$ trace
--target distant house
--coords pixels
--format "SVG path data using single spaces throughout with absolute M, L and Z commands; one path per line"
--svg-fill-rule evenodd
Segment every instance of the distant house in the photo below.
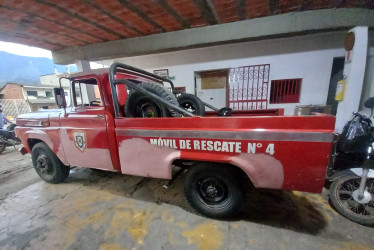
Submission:
M 40 78 L 41 86 L 53 86 L 53 88 L 60 87 L 60 78 L 61 80 L 61 85 L 64 89 L 65 91 L 65 95 L 68 106 L 70 102 L 70 90 L 69 92 L 70 85 L 70 81 L 63 77 L 66 77 L 70 74 L 68 73 L 60 73 L 56 72 L 53 74 L 41 75 Z
M 57 86 L 55 85 L 23 85 L 16 83 L 7 83 L 4 87 L 0 89 L 0 99 L 7 100 L 11 99 L 16 100 L 26 100 L 29 104 L 31 111 L 36 111 L 43 108 L 46 109 L 57 108 L 55 101 L 53 89 Z M 68 95 L 68 88 L 64 88 L 66 89 L 65 94 Z
M 53 108 L 57 108 L 56 102 L 55 101 L 53 88 L 56 86 L 40 86 L 24 85 L 23 88 L 24 98 L 29 101 L 32 112 L 38 110 L 42 108 L 49 108 L 47 109 Z
M 10 118 L 15 118 L 20 114 L 27 113 L 31 111 L 31 107 L 30 103 L 26 100 L 25 99 L 23 88 L 23 85 L 16 83 L 7 83 L 7 84 L 3 86 L 0 90 L 0 102 L 4 111 L 5 114 Z
M 10 83 L 6 83 L 0 90 L 0 99 L 24 99 L 22 85 L 18 83 L 14 83 L 8 82 Z

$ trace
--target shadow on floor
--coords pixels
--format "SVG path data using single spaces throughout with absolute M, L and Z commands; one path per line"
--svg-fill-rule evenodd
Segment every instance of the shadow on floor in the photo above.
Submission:
M 302 193 L 277 190 L 257 189 L 248 189 L 246 196 L 247 198 L 242 211 L 236 219 L 262 224 L 309 234 L 317 234 L 324 229 L 327 223 L 326 218 L 321 212 L 318 202 L 324 201 L 322 197 L 317 197 L 319 201 L 314 202 Z M 172 185 L 167 189 L 163 188 L 165 180 L 145 178 L 125 175 L 118 173 L 104 171 L 79 168 L 74 168 L 71 172 L 67 182 L 71 184 L 90 186 L 94 188 L 105 190 L 117 195 L 120 195 L 139 200 L 153 202 L 157 204 L 166 203 L 178 206 L 191 213 L 198 214 L 191 207 L 186 200 L 184 195 L 183 186 L 184 175 L 178 177 Z

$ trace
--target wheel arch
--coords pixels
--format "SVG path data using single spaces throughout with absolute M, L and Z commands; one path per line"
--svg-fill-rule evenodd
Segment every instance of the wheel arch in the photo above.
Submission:
M 50 135 L 43 131 L 38 130 L 40 131 L 26 131 L 24 134 L 24 138 L 25 138 L 23 142 L 26 147 L 27 151 L 31 153 L 33 148 L 36 144 L 41 142 L 46 144 L 64 165 L 69 165 L 67 159 L 63 150 L 62 145 L 57 144 L 53 142 L 50 136 Z
M 237 168 L 243 171 L 253 185 L 258 188 L 264 188 L 281 189 L 283 185 L 284 181 L 284 170 L 282 165 L 280 161 L 269 155 L 263 154 L 242 154 L 234 156 L 225 155 L 221 154 L 219 155 L 211 153 L 182 152 L 180 158 L 181 160 L 185 159 L 187 160 L 196 161 L 228 164 Z
M 43 142 L 44 144 L 44 141 L 40 139 L 32 138 L 28 138 L 27 141 L 27 145 L 31 152 L 33 148 L 37 143 Z
M 171 165 L 179 166 L 181 162 L 183 166 L 188 166 L 187 169 L 198 167 L 199 164 L 213 164 L 218 166 L 216 167 L 223 166 L 227 166 L 232 167 L 234 171 L 237 171 L 238 176 L 240 176 L 242 181 L 248 183 L 253 186 L 252 177 L 248 175 L 246 171 L 239 166 L 234 164 L 230 161 L 226 161 L 210 159 L 201 160 L 203 159 L 195 160 L 194 160 L 178 158 L 179 159 L 174 159 L 171 163 Z

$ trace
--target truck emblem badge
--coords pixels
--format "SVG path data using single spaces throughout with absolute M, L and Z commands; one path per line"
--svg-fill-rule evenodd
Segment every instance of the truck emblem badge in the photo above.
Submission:
M 84 132 L 74 132 L 74 136 L 75 144 L 79 150 L 83 151 L 86 147 L 86 143 L 85 134 Z

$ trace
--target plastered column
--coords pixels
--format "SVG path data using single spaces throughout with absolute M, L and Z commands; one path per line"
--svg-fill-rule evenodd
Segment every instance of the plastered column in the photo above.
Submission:
M 86 71 L 91 69 L 90 64 L 90 62 L 85 60 L 78 60 L 76 61 L 75 62 L 75 63 L 77 67 L 77 71 L 79 72 Z
M 368 49 L 368 27 L 359 26 L 350 30 L 349 32 L 353 32 L 355 36 L 355 40 L 354 45 L 350 53 L 350 60 L 346 60 L 343 73 L 346 78 L 346 84 L 345 89 L 344 100 L 339 102 L 337 112 L 335 129 L 338 133 L 342 132 L 344 125 L 351 117 L 353 111 L 358 111 L 361 97 L 365 73 L 365 69 L 366 65 Z

